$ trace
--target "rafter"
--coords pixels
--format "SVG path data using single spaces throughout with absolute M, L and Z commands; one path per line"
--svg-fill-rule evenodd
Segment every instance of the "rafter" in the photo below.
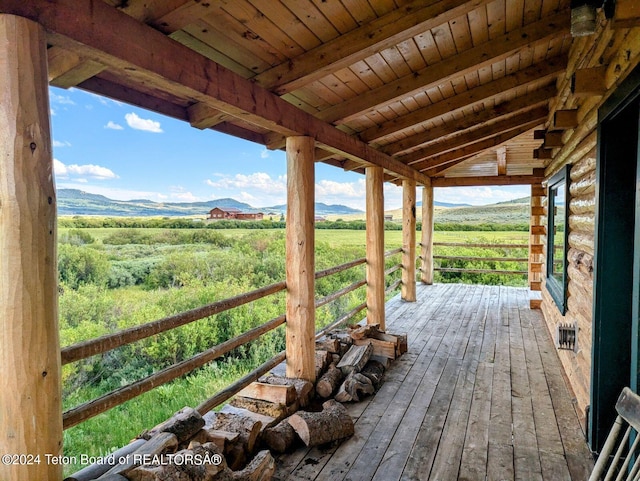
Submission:
M 50 84 L 60 88 L 69 88 L 75 86 L 105 70 L 105 66 L 93 61 L 82 58 L 71 51 L 54 46 L 47 50 L 49 80 Z
M 52 44 L 75 49 L 81 55 L 103 64 L 116 71 L 126 72 L 128 77 L 179 97 L 187 97 L 266 129 L 289 135 L 313 136 L 316 141 L 349 158 L 357 159 L 375 165 L 422 184 L 428 181 L 425 176 L 404 164 L 302 111 L 268 91 L 172 40 L 161 33 L 100 1 L 90 0 L 60 0 L 53 4 L 46 0 L 0 0 L 0 11 L 30 18 L 46 27 L 52 34 L 49 39 Z M 171 61 L 158 61 L 158 59 L 171 59 Z M 70 17 L 75 22 L 67 22 Z
M 490 121 L 494 121 L 506 116 L 547 103 L 556 93 L 556 85 L 550 85 L 524 96 L 498 104 L 491 108 L 479 111 L 455 121 L 411 136 L 394 143 L 386 145 L 380 149 L 391 156 L 450 135 L 457 134 Z
M 542 120 L 535 120 L 508 131 L 500 133 L 492 137 L 472 143 L 461 148 L 438 155 L 414 164 L 414 167 L 430 176 L 436 175 L 441 172 L 452 167 L 461 161 L 466 160 L 471 156 L 486 150 L 497 147 L 510 140 L 524 133 L 540 124 Z
M 459 151 L 465 146 L 486 138 L 495 136 L 500 133 L 519 128 L 520 126 L 529 124 L 533 121 L 540 121 L 546 119 L 549 112 L 547 106 L 542 106 L 529 111 L 524 112 L 498 121 L 490 124 L 486 124 L 478 128 L 440 142 L 431 145 L 406 155 L 397 157 L 400 161 L 408 164 L 415 165 L 417 169 L 422 170 L 424 163 L 423 159 L 427 159 L 440 154 L 453 150 L 454 154 Z
M 487 0 L 449 0 L 433 1 L 418 0 L 397 9 L 333 40 L 325 43 L 299 56 L 259 74 L 253 80 L 281 95 L 297 89 L 366 58 L 380 51 L 394 46 L 419 34 L 466 14 L 470 11 L 490 2 Z
M 535 83 L 555 78 L 566 68 L 567 56 L 561 55 L 544 61 L 499 79 L 474 88 L 457 95 L 391 120 L 361 132 L 359 136 L 363 141 L 371 142 L 427 122 L 439 116 L 475 105 L 508 91 Z
M 360 95 L 319 112 L 318 117 L 326 121 L 343 123 L 349 120 L 372 112 L 391 103 L 400 97 L 408 96 L 415 92 L 427 90 L 457 77 L 461 77 L 472 71 L 492 64 L 506 58 L 522 48 L 546 39 L 566 36 L 569 32 L 569 11 L 564 11 L 503 35 L 478 46 L 429 66 L 419 71 L 388 83 L 369 92 L 365 95 Z

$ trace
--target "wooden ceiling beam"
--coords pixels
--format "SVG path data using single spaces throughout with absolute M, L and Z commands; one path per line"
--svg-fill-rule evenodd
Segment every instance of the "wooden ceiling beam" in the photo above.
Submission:
M 373 112 L 392 103 L 397 99 L 430 89 L 453 79 L 461 77 L 471 72 L 505 59 L 522 48 L 531 46 L 540 41 L 569 35 L 569 11 L 566 10 L 518 29 L 438 62 L 418 71 L 360 95 L 323 110 L 316 116 L 326 121 L 342 123 Z
M 442 115 L 475 105 L 508 91 L 537 82 L 555 79 L 567 66 L 567 57 L 563 55 L 540 62 L 522 70 L 464 92 L 455 96 L 417 110 L 405 115 L 391 120 L 361 132 L 359 136 L 363 141 L 371 142 L 408 129 L 431 120 Z
M 507 173 L 507 148 L 503 145 L 496 150 L 497 164 L 497 172 L 499 176 L 505 176 Z
M 533 121 L 537 121 L 536 125 L 547 118 L 549 112 L 547 106 L 541 106 L 529 111 L 524 112 L 508 117 L 491 124 L 487 124 L 479 128 L 469 131 L 465 133 L 431 145 L 406 155 L 397 157 L 401 162 L 409 164 L 420 170 L 424 164 L 423 160 L 452 150 L 457 151 L 466 145 L 476 142 L 489 137 L 494 137 L 500 133 L 512 130 L 517 129 L 523 125 L 528 125 Z
M 499 104 L 489 109 L 482 110 L 466 116 L 461 119 L 411 136 L 394 143 L 385 145 L 380 150 L 390 155 L 397 154 L 416 147 L 454 134 L 458 134 L 464 131 L 490 121 L 494 121 L 506 116 L 547 103 L 556 93 L 556 85 L 550 85 L 523 96 Z
M 531 129 L 540 124 L 541 120 L 535 120 L 511 130 L 504 132 L 489 138 L 472 143 L 461 148 L 438 155 L 414 164 L 414 167 L 430 176 L 436 175 L 441 172 L 451 167 L 461 160 L 467 160 L 468 157 L 489 149 L 495 148 L 526 132 Z
M 394 10 L 389 13 L 302 54 L 255 76 L 254 80 L 264 87 L 272 90 L 281 95 L 293 91 L 364 59 L 385 49 L 393 47 L 402 42 L 466 14 L 472 10 L 489 3 L 489 0 L 416 0 L 409 4 Z
M 105 70 L 105 66 L 90 60 L 84 59 L 72 52 L 59 47 L 53 46 L 47 50 L 48 64 L 49 83 L 57 87 L 66 89 L 77 85 Z
M 457 177 L 432 177 L 432 187 L 448 187 L 463 186 L 467 187 L 476 186 L 505 185 L 531 185 L 540 184 L 544 179 L 544 169 L 533 169 L 533 175 L 516 175 L 494 176 Z
M 165 36 L 165 35 L 98 0 L 59 0 L 53 3 L 47 0 L 0 0 L 0 11 L 29 18 L 41 24 L 50 32 L 49 41 L 105 65 L 114 72 L 120 72 L 128 78 L 179 97 L 186 97 L 237 117 L 246 122 L 287 135 L 313 136 L 316 141 L 349 158 L 356 158 L 422 184 L 429 182 L 427 177 L 408 166 L 301 110 L 272 93 Z

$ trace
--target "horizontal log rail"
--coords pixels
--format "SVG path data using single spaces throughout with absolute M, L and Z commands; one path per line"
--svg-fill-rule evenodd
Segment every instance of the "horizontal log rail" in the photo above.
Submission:
M 478 243 L 463 243 L 441 242 L 434 242 L 433 245 L 435 247 L 467 247 L 490 248 L 504 248 L 508 249 L 529 248 L 529 244 L 500 244 Z
M 215 346 L 191 358 L 172 365 L 157 372 L 147 377 L 80 405 L 63 413 L 63 427 L 67 429 L 136 397 L 157 387 L 163 385 L 216 359 L 238 347 L 254 340 L 263 334 L 272 330 L 285 323 L 285 316 L 282 315 L 244 333 Z
M 452 268 L 439 268 L 437 267 L 433 269 L 436 271 L 448 273 L 463 273 L 482 274 L 486 274 L 511 275 L 509 274 L 518 275 L 527 275 L 528 271 L 501 270 L 483 269 Z
M 286 315 L 281 315 L 235 337 L 210 348 L 188 359 L 176 363 L 142 379 L 75 407 L 63 413 L 63 427 L 67 429 L 96 416 L 207 364 L 237 348 L 255 340 L 264 334 L 286 323 Z M 69 364 L 167 331 L 204 318 L 217 314 L 282 291 L 286 289 L 286 283 L 280 282 L 259 289 L 182 313 L 71 346 L 61 350 L 63 364 Z M 281 352 L 201 404 L 197 410 L 203 414 L 225 401 L 265 373 L 285 360 L 285 353 Z M 316 308 L 323 306 L 365 285 L 367 280 L 362 279 L 316 301 Z M 315 278 L 320 279 L 366 263 L 365 257 L 315 273 Z M 317 333 L 317 337 L 348 321 L 366 308 L 366 302 L 359 305 Z M 403 249 L 395 249 L 385 253 L 385 258 L 401 253 Z M 388 275 L 400 269 L 402 265 L 395 265 L 384 273 Z M 401 284 L 399 280 L 386 289 L 390 292 Z
M 511 262 L 528 262 L 528 257 L 488 257 L 466 256 L 452 256 L 438 255 L 434 255 L 432 258 L 442 260 L 454 260 L 477 261 L 488 261 Z
M 61 350 L 62 365 L 67 364 L 109 351 L 114 349 L 182 326 L 231 309 L 285 290 L 286 282 L 279 282 L 243 294 L 158 320 L 86 341 L 65 348 Z

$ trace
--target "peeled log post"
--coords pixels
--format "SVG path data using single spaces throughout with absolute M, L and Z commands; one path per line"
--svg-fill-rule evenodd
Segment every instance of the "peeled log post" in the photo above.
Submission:
M 434 217 L 434 206 L 433 189 L 430 183 L 424 185 L 422 196 L 422 220 L 421 243 L 421 256 L 422 260 L 421 267 L 421 279 L 422 283 L 429 285 L 433 284 L 434 273 L 433 258 L 433 239 Z
M 0 131 L 0 378 L 3 382 L 0 397 L 0 453 L 41 457 L 40 464 L 12 463 L 8 465 L 0 463 L 0 479 L 15 481 L 47 480 L 58 481 L 63 478 L 62 465 L 45 462 L 45 455 L 58 456 L 62 454 L 62 418 L 57 296 L 56 231 L 56 207 L 49 113 L 46 31 L 39 25 L 24 18 L 0 13 Z
M 320 378 L 316 385 L 316 391 L 320 397 L 325 398 L 329 398 L 332 394 L 340 385 L 343 378 L 343 375 L 341 370 L 337 368 L 335 364 L 331 364 L 328 369 L 326 373 Z
M 366 248 L 367 312 L 367 324 L 379 324 L 384 331 L 385 320 L 385 277 L 384 272 L 385 268 L 384 245 L 384 197 L 383 188 L 384 172 L 382 167 L 372 166 L 365 168 L 366 176 Z
M 416 182 L 412 180 L 403 180 L 402 184 L 403 188 L 402 232 L 402 269 L 401 298 L 406 301 L 413 302 L 416 300 Z
M 323 411 L 319 412 L 308 412 L 300 411 L 289 418 L 288 421 L 305 445 L 310 447 L 325 444 L 337 440 L 352 436 L 354 433 L 354 424 L 345 407 L 334 400 L 330 400 L 323 403 Z
M 314 360 L 315 342 L 315 279 L 314 246 L 315 242 L 314 227 L 314 167 L 314 154 L 315 142 L 312 137 L 288 137 L 286 141 L 287 161 L 287 202 L 286 247 L 286 373 L 287 377 L 304 379 L 315 382 Z

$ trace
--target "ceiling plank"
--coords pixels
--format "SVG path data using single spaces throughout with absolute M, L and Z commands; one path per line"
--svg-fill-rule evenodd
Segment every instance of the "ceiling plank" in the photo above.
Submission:
M 420 91 L 425 91 L 440 84 L 506 58 L 522 48 L 546 39 L 565 36 L 569 34 L 569 14 L 567 10 L 503 35 L 495 39 L 429 66 L 422 70 L 388 83 L 369 92 L 323 110 L 316 116 L 328 122 L 343 122 L 372 112 L 391 103 L 396 99 Z
M 49 40 L 52 44 L 72 48 L 80 54 L 156 88 L 191 98 L 195 102 L 204 102 L 209 106 L 238 117 L 247 122 L 288 135 L 299 135 L 315 137 L 316 141 L 347 157 L 361 160 L 422 184 L 428 182 L 427 177 L 408 166 L 299 109 L 267 90 L 217 64 L 101 1 L 91 0 L 58 0 L 53 4 L 47 0 L 0 0 L 0 8 L 4 12 L 29 18 L 41 24 L 50 32 Z
M 555 84 L 548 86 L 512 100 L 501 103 L 489 109 L 482 110 L 466 116 L 459 120 L 430 129 L 415 135 L 410 136 L 392 144 L 388 144 L 381 148 L 382 151 L 390 155 L 398 154 L 415 147 L 469 129 L 490 121 L 494 121 L 504 116 L 511 115 L 525 109 L 530 109 L 547 102 L 551 98 L 555 96 L 556 90 Z
M 433 1 L 417 0 L 389 13 L 284 63 L 259 74 L 254 79 L 259 84 L 281 95 L 293 91 L 364 59 L 380 51 L 394 46 L 419 34 L 466 14 L 470 11 L 488 3 L 490 0 L 449 0 Z
M 533 169 L 533 174 L 529 175 L 491 176 L 465 177 L 432 177 L 432 187 L 477 186 L 508 185 L 532 185 L 541 183 L 544 179 L 544 174 L 543 169 Z
M 536 125 L 547 118 L 549 111 L 546 106 L 542 106 L 528 111 L 508 117 L 491 124 L 487 124 L 483 126 L 465 133 L 434 144 L 406 155 L 397 157 L 400 161 L 411 165 L 420 170 L 424 169 L 425 161 L 423 160 L 455 149 L 454 154 L 466 145 L 470 144 L 489 137 L 493 137 L 503 132 L 519 128 L 520 126 L 529 124 L 533 121 L 537 121 Z
M 558 56 L 533 65 L 515 73 L 466 91 L 457 95 L 391 120 L 361 132 L 359 136 L 363 141 L 370 142 L 411 128 L 416 125 L 427 122 L 439 116 L 459 110 L 466 107 L 472 106 L 510 90 L 537 82 L 557 77 L 566 68 L 567 56 Z
M 522 134 L 540 124 L 540 120 L 536 120 L 509 131 L 503 132 L 497 135 L 465 146 L 456 150 L 447 152 L 422 161 L 414 166 L 422 172 L 426 172 L 430 176 L 436 175 L 452 167 L 461 161 L 466 160 L 470 156 L 489 149 L 497 147 Z

